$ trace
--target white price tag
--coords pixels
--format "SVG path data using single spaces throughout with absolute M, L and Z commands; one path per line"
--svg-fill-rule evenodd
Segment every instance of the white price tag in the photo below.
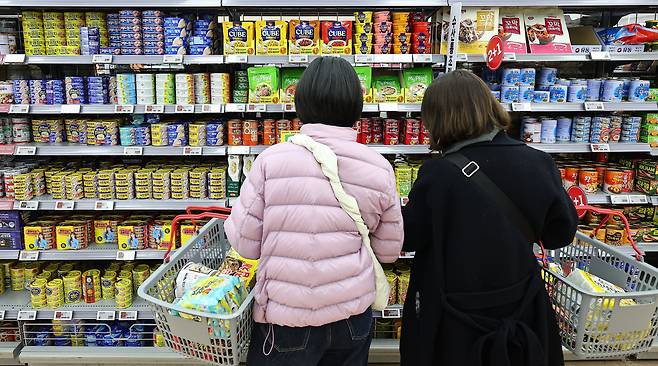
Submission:
M 53 312 L 53 320 L 72 320 L 73 312 L 71 311 L 66 311 L 58 310 Z
M 511 103 L 512 111 L 518 111 L 516 112 L 525 111 L 531 111 L 531 103 Z
M 289 58 L 288 62 L 291 63 L 307 63 L 309 62 L 309 58 L 307 54 L 289 54 Z
M 630 202 L 630 196 L 626 195 L 610 195 L 610 200 L 612 204 L 619 204 L 617 205 L 629 204 Z
M 378 112 L 379 110 L 379 105 L 377 104 L 364 104 L 363 107 L 363 112 Z
M 26 55 L 24 54 L 8 54 L 4 56 L 4 63 L 24 63 L 25 61 Z
M 464 62 L 468 61 L 468 57 L 467 54 L 461 53 L 457 53 L 455 57 L 457 62 Z
M 433 63 L 432 59 L 433 59 L 431 54 L 414 54 L 413 57 L 413 62 L 416 63 Z
M 586 102 L 585 101 L 584 106 L 585 111 L 604 111 L 604 106 L 603 102 Z
M 222 109 L 223 105 L 221 104 L 203 104 L 201 107 L 201 112 L 204 113 L 222 113 Z
M 5 319 L 5 315 L 6 311 L 4 310 L 0 310 L 0 320 L 4 320 Z
M 116 316 L 116 315 L 115 311 L 98 311 L 97 313 L 96 320 L 101 321 L 111 321 L 115 320 Z
M 506 52 L 505 54 L 504 52 L 503 60 L 508 61 L 515 61 L 517 60 L 516 53 L 514 53 Z
M 17 320 L 22 321 L 32 321 L 36 319 L 37 312 L 33 310 L 22 310 L 18 312 L 18 315 Z
M 245 112 L 246 110 L 246 106 L 245 104 L 235 103 L 230 103 L 225 105 L 225 112 Z
M 175 108 L 175 113 L 194 113 L 195 107 L 195 106 L 191 104 L 186 104 L 188 105 L 176 105 Z
M 29 113 L 30 105 L 26 104 L 11 104 L 9 108 L 9 113 L 12 114 L 24 114 Z
M 115 113 L 128 114 L 132 114 L 134 111 L 134 105 L 115 105 L 114 111 Z
M 376 63 L 392 63 L 393 61 L 393 55 L 389 54 L 377 54 L 373 55 L 373 62 Z
M 383 111 L 381 112 L 379 112 L 379 114 L 380 118 L 384 118 L 384 119 L 388 118 L 388 116 L 387 112 Z
M 66 210 L 64 211 L 73 210 L 74 208 L 75 202 L 73 201 L 57 201 L 56 200 L 54 209 L 57 210 Z
M 605 51 L 593 51 L 595 52 L 590 52 L 590 58 L 593 60 L 610 60 L 611 58 L 611 56 L 609 52 Z
M 163 63 L 166 64 L 179 64 L 183 63 L 183 55 L 179 55 L 177 54 L 175 55 L 164 55 L 163 58 Z
M 629 198 L 631 204 L 647 204 L 649 203 L 648 198 L 646 195 L 630 195 Z
M 399 308 L 385 308 L 382 312 L 382 318 L 387 319 L 397 318 L 401 318 L 401 309 Z
M 98 210 L 105 211 L 113 210 L 114 206 L 114 201 L 96 201 L 94 205 L 94 210 Z
M 192 147 L 188 146 L 183 148 L 183 155 L 188 156 L 199 156 L 203 154 L 203 148 L 201 147 Z
M 137 320 L 137 311 L 119 311 L 119 320 L 122 321 Z
M 296 104 L 289 103 L 288 104 L 284 104 L 284 111 L 287 112 L 296 112 L 295 105 Z
M 145 108 L 145 113 L 155 113 L 159 114 L 160 113 L 164 113 L 164 105 L 146 105 Z
M 35 146 L 16 146 L 16 148 L 14 154 L 17 155 L 29 155 L 31 156 L 36 155 L 37 147 Z
M 39 206 L 39 201 L 19 201 L 18 206 L 18 210 L 37 210 Z
M 403 112 L 420 112 L 421 106 L 421 104 L 398 104 L 398 111 Z
M 591 151 L 594 152 L 609 152 L 610 150 L 610 145 L 605 143 L 600 143 L 596 144 L 590 144 Z
M 61 113 L 64 114 L 79 114 L 81 111 L 81 105 L 79 104 L 65 104 L 61 105 Z
M 384 112 L 393 112 L 398 111 L 399 107 L 397 103 L 380 103 L 379 106 L 378 110 Z
M 19 257 L 19 261 L 37 261 L 39 256 L 39 251 L 25 251 L 25 250 L 20 252 Z
M 396 63 L 411 63 L 413 62 L 413 58 L 411 54 L 394 54 L 393 57 L 393 62 Z
M 248 61 L 248 56 L 246 55 L 227 55 L 225 58 L 225 63 L 247 63 Z
M 248 146 L 230 146 L 226 149 L 228 154 L 237 155 L 246 155 L 250 154 L 250 147 Z
M 247 107 L 247 111 L 250 112 L 266 112 L 267 108 L 267 105 L 265 104 L 248 104 Z
M 355 56 L 354 54 L 355 62 L 355 63 L 360 64 L 374 63 L 374 58 L 372 54 L 356 54 Z
M 108 64 L 112 63 L 113 57 L 112 59 L 112 55 L 98 54 L 94 55 L 92 55 L 92 63 L 95 64 Z
M 121 261 L 130 261 L 135 260 L 136 255 L 136 251 L 132 250 L 118 250 L 116 256 L 116 260 Z
M 123 155 L 126 156 L 139 156 L 143 155 L 143 147 L 139 146 L 127 146 L 129 147 L 124 147 Z

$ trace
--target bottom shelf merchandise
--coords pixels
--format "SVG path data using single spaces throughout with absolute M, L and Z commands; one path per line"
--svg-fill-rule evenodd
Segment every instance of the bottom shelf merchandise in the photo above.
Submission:
M 23 323 L 22 328 L 24 336 L 24 342 L 26 346 L 95 347 L 164 347 L 164 340 L 161 333 L 157 329 L 155 323 L 147 321 L 113 321 L 105 322 L 93 320 L 83 320 L 61 321 L 53 320 L 48 322 L 31 322 Z

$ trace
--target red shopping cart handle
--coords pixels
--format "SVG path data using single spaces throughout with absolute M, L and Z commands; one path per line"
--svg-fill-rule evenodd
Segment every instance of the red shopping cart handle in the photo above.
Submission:
M 172 230 L 170 243 L 166 253 L 165 252 L 164 261 L 168 262 L 170 258 L 170 254 L 173 246 L 176 241 L 176 235 L 178 230 L 179 222 L 183 220 L 192 220 L 192 221 L 201 219 L 210 218 L 227 219 L 229 215 L 228 214 L 211 212 L 203 212 L 198 214 L 190 214 L 178 215 L 172 220 L 171 229 Z M 230 209 L 226 210 L 228 209 L 221 207 L 222 211 L 230 213 Z M 195 209 L 195 207 L 191 207 L 187 209 Z
M 637 246 L 631 234 L 630 227 L 628 221 L 623 212 L 616 210 L 597 207 L 592 206 L 588 205 L 577 205 L 577 210 L 589 211 L 594 212 L 598 214 L 605 215 L 597 227 L 593 232 L 593 236 L 595 236 L 599 229 L 603 227 L 607 223 L 611 217 L 615 216 L 620 217 L 624 225 L 626 235 L 629 243 L 635 252 L 635 257 L 638 261 L 642 261 L 642 258 L 644 254 Z

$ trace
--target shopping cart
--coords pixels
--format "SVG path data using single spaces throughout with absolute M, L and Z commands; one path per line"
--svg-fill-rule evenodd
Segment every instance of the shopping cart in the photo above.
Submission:
M 189 357 L 215 364 L 236 366 L 246 357 L 251 333 L 253 290 L 235 313 L 228 315 L 220 315 L 186 309 L 174 304 L 175 298 L 176 277 L 184 265 L 189 262 L 200 263 L 210 268 L 218 269 L 225 258 L 230 246 L 226 238 L 223 227 L 224 221 L 230 213 L 229 209 L 217 207 L 208 208 L 190 207 L 185 215 L 178 215 L 172 222 L 172 233 L 174 237 L 181 220 L 191 220 L 194 224 L 197 220 L 212 218 L 212 220 L 202 227 L 196 236 L 170 256 L 166 256 L 165 263 L 156 270 L 138 289 L 138 295 L 143 298 L 150 304 L 156 323 L 164 338 L 166 346 L 177 352 Z M 172 314 L 177 313 L 191 314 L 192 320 Z M 218 211 L 192 214 L 193 210 L 209 210 Z M 175 243 L 175 236 L 170 242 Z
M 596 230 L 589 236 L 578 231 L 573 243 L 567 247 L 551 252 L 554 261 L 560 265 L 565 274 L 558 274 L 555 268 L 549 268 L 546 262 L 542 271 L 542 276 L 556 314 L 563 345 L 580 358 L 592 359 L 601 358 L 621 358 L 649 350 L 658 331 L 658 270 L 642 261 L 642 254 L 635 244 L 625 217 L 618 211 L 587 206 L 578 206 L 579 211 L 592 211 L 605 216 Z M 625 227 L 629 244 L 635 251 L 635 258 L 619 247 L 610 246 L 594 238 L 598 230 L 614 216 L 619 216 Z M 596 293 L 584 290 L 565 275 L 578 268 L 608 281 L 624 289 L 626 293 Z

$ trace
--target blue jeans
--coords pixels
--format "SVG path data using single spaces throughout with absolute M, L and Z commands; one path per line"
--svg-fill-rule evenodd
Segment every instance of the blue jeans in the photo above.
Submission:
M 373 318 L 371 308 L 364 313 L 336 322 L 317 327 L 290 327 L 259 323 L 254 323 L 251 342 L 246 366 L 367 366 L 373 327 Z

